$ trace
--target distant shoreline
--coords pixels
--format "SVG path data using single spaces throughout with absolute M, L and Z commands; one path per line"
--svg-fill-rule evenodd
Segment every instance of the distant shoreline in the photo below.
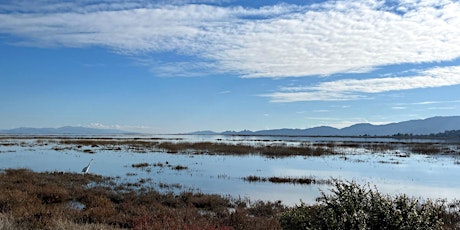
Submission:
M 443 135 L 445 133 L 440 133 L 429 135 L 410 135 L 406 134 L 398 135 L 373 135 L 375 136 L 367 135 L 293 135 L 271 134 L 218 134 L 220 133 L 212 134 L 197 134 L 189 133 L 167 134 L 122 133 L 116 134 L 107 133 L 93 134 L 92 133 L 84 134 L 63 133 L 55 134 L 17 133 L 0 133 L 0 138 L 14 137 L 23 138 L 45 138 L 50 137 L 57 138 L 61 137 L 70 138 L 108 138 L 112 139 L 118 137 L 123 138 L 146 139 L 150 139 L 154 136 L 223 136 L 246 137 L 262 137 L 307 138 L 325 138 L 329 139 L 332 138 L 355 139 L 384 139 L 407 140 L 426 140 L 456 142 L 460 142 L 460 134 L 451 136 Z

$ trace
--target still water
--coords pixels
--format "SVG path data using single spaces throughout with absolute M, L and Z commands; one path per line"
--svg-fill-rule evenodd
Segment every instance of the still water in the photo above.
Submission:
M 330 187 L 326 185 L 276 184 L 268 182 L 247 182 L 241 178 L 253 175 L 263 177 L 313 177 L 317 179 L 335 179 L 355 181 L 361 184 L 368 184 L 387 194 L 398 194 L 403 193 L 418 198 L 445 199 L 449 200 L 460 199 L 460 158 L 456 155 L 424 155 L 420 154 L 400 155 L 404 150 L 377 152 L 370 152 L 359 148 L 342 149 L 343 154 L 331 156 L 310 157 L 298 156 L 278 158 L 272 158 L 256 155 L 235 156 L 231 155 L 170 154 L 163 152 L 151 152 L 141 153 L 129 151 L 99 150 L 95 147 L 93 155 L 76 149 L 52 150 L 58 145 L 36 145 L 34 140 L 15 140 L 1 139 L 0 144 L 0 170 L 10 168 L 26 168 L 36 171 L 62 171 L 79 173 L 91 159 L 94 159 L 89 172 L 105 176 L 116 177 L 118 182 L 137 182 L 142 179 L 148 182 L 144 185 L 152 186 L 161 191 L 197 191 L 205 193 L 213 193 L 257 200 L 279 200 L 288 205 L 298 204 L 301 200 L 308 203 L 313 203 L 316 197 L 320 196 L 322 190 L 327 192 Z M 260 137 L 193 136 L 180 135 L 161 138 L 167 141 L 220 141 L 242 143 L 261 142 Z M 278 143 L 297 144 L 301 141 L 325 141 L 323 140 L 300 140 L 293 138 L 271 138 L 263 137 L 263 143 Z M 132 164 L 148 163 L 148 167 L 132 168 Z M 183 170 L 176 170 L 174 166 L 185 166 Z M 14 142 L 22 144 L 11 145 L 5 144 Z

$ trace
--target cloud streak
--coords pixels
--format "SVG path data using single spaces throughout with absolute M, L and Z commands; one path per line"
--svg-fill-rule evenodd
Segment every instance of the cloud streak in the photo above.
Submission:
M 262 96 L 270 97 L 272 102 L 286 102 L 309 101 L 330 101 L 353 100 L 367 98 L 367 95 L 392 91 L 408 90 L 426 88 L 430 88 L 457 85 L 460 85 L 460 66 L 451 66 L 447 67 L 439 67 L 421 71 L 417 76 L 399 77 L 373 78 L 360 80 L 356 79 L 348 79 L 325 82 L 312 86 L 284 87 L 278 92 Z
M 185 0 L 178 4 L 156 4 L 141 0 L 127 2 L 123 1 L 98 2 L 88 0 L 77 3 L 64 3 L 42 0 L 30 7 L 24 1 L 0 3 L 0 33 L 16 36 L 22 40 L 18 44 L 33 46 L 58 46 L 71 47 L 102 46 L 126 55 L 155 55 L 162 52 L 170 52 L 195 58 L 203 63 L 209 63 L 208 71 L 233 73 L 247 78 L 264 77 L 300 77 L 355 72 L 366 72 L 378 66 L 402 63 L 418 63 L 451 60 L 460 57 L 460 44 L 457 40 L 460 35 L 460 3 L 456 1 L 401 1 L 391 7 L 383 1 L 331 1 L 310 5 L 295 5 L 281 4 L 257 8 L 247 8 L 237 5 L 221 6 L 206 4 L 188 4 Z M 183 62 L 183 74 L 168 67 L 176 65 L 174 61 L 155 63 L 165 65 L 156 69 L 159 75 L 184 75 L 193 68 L 193 63 Z M 354 95 L 347 95 L 344 99 L 354 99 Z M 335 95 L 323 95 L 332 99 Z M 386 83 L 394 85 L 389 78 Z
M 145 132 L 151 131 L 155 129 L 152 127 L 140 125 L 122 125 L 116 124 L 112 125 L 108 125 L 95 122 L 97 123 L 91 123 L 88 125 L 78 125 L 80 126 L 89 128 L 106 129 L 113 129 L 126 131 Z

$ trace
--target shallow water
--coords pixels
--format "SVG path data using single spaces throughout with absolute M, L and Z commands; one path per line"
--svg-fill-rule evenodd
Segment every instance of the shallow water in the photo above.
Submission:
M 325 185 L 274 184 L 269 182 L 246 182 L 242 178 L 251 175 L 266 177 L 278 176 L 299 177 L 311 176 L 317 179 L 328 179 L 332 178 L 355 181 L 377 187 L 381 192 L 391 194 L 405 193 L 410 196 L 435 199 L 442 198 L 451 200 L 460 198 L 460 169 L 459 158 L 455 156 L 410 154 L 410 157 L 402 157 L 399 151 L 371 152 L 361 149 L 343 149 L 344 155 L 313 157 L 296 157 L 271 158 L 255 155 L 238 156 L 220 155 L 172 154 L 161 152 L 138 153 L 127 151 L 112 151 L 95 149 L 95 154 L 90 154 L 74 149 L 57 151 L 51 149 L 56 145 L 36 145 L 34 140 L 8 140 L 12 142 L 23 142 L 21 146 L 16 145 L 10 146 L 0 145 L 0 169 L 15 168 L 28 168 L 35 171 L 54 171 L 79 172 L 90 160 L 95 159 L 88 172 L 106 176 L 117 177 L 119 182 L 136 182 L 143 178 L 150 185 L 162 191 L 180 191 L 189 190 L 248 198 L 252 200 L 279 200 L 288 205 L 298 204 L 301 200 L 311 204 L 320 194 L 320 189 L 327 190 L 329 186 Z M 260 141 L 260 137 L 241 138 L 237 137 L 228 138 L 224 140 L 220 137 L 197 137 L 180 135 L 169 137 L 165 140 L 188 141 L 226 141 L 243 142 Z M 278 140 L 264 140 L 268 143 L 290 141 L 296 144 L 299 140 Z M 133 168 L 132 164 L 149 163 L 149 167 Z M 177 165 L 188 167 L 183 170 L 174 170 Z M 7 140 L 0 140 L 4 144 Z

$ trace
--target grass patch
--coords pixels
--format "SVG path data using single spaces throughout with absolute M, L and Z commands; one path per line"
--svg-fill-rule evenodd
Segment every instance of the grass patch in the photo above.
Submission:
M 262 177 L 252 175 L 242 178 L 242 179 L 249 182 L 262 182 L 281 183 L 302 184 L 332 184 L 332 180 L 317 179 L 312 177 L 301 177 L 297 178 L 291 177 Z
M 186 166 L 179 165 L 171 167 L 172 169 L 177 170 L 186 170 L 189 168 Z
M 417 143 L 410 146 L 410 148 L 411 152 L 421 154 L 438 154 L 442 152 L 441 149 L 441 147 L 435 144 L 431 143 Z
M 37 173 L 23 169 L 18 170 L 6 170 L 0 173 L 0 223 L 1 229 L 163 229 L 280 229 L 279 223 L 275 216 L 265 217 L 248 215 L 250 207 L 236 206 L 234 202 L 227 198 L 216 195 L 186 192 L 180 194 L 162 193 L 147 188 L 143 189 L 129 188 L 140 186 L 149 180 L 143 179 L 131 185 L 126 184 L 121 187 L 112 185 L 112 179 L 89 174 L 53 173 Z M 76 208 L 69 204 L 76 203 L 81 204 L 82 208 Z M 167 187 L 180 187 L 180 185 L 172 184 Z M 230 211 L 231 207 L 235 211 Z M 254 210 L 250 212 L 258 212 Z
M 378 163 L 385 164 L 400 164 L 402 163 L 398 161 L 394 161 L 390 160 L 390 161 L 389 161 L 382 160 L 378 161 Z
M 165 162 L 165 164 L 164 164 L 160 162 L 155 163 L 150 165 L 149 163 L 143 162 L 141 163 L 132 164 L 131 167 L 136 168 L 146 168 L 150 166 L 163 168 L 165 165 L 169 168 L 173 170 L 179 170 L 177 171 L 183 170 L 187 170 L 188 168 L 187 166 L 179 165 L 172 165 L 168 163 L 170 162 Z
M 86 149 L 82 151 L 85 153 L 94 154 L 96 153 L 92 150 L 90 149 Z
M 97 148 L 98 150 L 121 151 L 130 151 L 139 153 L 158 152 L 159 151 L 172 154 L 182 153 L 189 154 L 207 154 L 242 155 L 255 154 L 270 157 L 303 156 L 313 156 L 334 155 L 339 154 L 344 149 L 364 149 L 374 152 L 381 152 L 388 153 L 394 150 L 405 149 L 412 153 L 425 154 L 457 154 L 458 151 L 445 147 L 447 144 L 432 142 L 423 143 L 401 142 L 361 142 L 347 141 L 343 142 L 339 141 L 315 142 L 301 142 L 297 145 L 289 145 L 280 140 L 257 140 L 250 144 L 238 144 L 206 141 L 200 142 L 188 142 L 181 140 L 176 140 L 152 138 L 113 138 L 96 137 L 45 137 L 23 137 L 19 138 L 13 137 L 4 137 L 1 144 L 5 146 L 11 146 L 15 145 L 23 147 L 44 146 L 49 145 L 51 149 L 58 151 L 76 150 L 88 153 L 95 153 L 91 148 Z M 36 139 L 36 142 L 29 142 L 22 141 L 24 139 Z
M 199 142 L 195 143 L 191 142 L 174 143 L 170 142 L 163 142 L 158 145 L 159 149 L 164 149 L 165 151 L 174 153 L 185 152 L 199 154 L 225 154 L 234 155 L 257 154 L 265 156 L 273 157 L 292 156 L 296 155 L 307 156 L 311 156 L 330 155 L 335 153 L 327 148 L 307 146 L 289 146 L 284 144 L 262 145 L 259 146 L 251 145 L 219 143 L 209 142 Z
M 138 163 L 130 165 L 134 168 L 144 168 L 149 166 L 149 164 L 145 162 L 141 163 Z
M 59 147 L 59 150 L 68 149 L 70 145 L 77 149 L 87 146 L 97 146 L 101 150 L 114 150 L 118 151 L 123 150 L 132 151 L 142 153 L 157 151 L 161 151 L 172 154 L 179 153 L 208 154 L 222 154 L 235 155 L 258 154 L 270 157 L 278 157 L 299 155 L 304 156 L 315 156 L 335 154 L 333 149 L 323 146 L 305 145 L 291 146 L 281 143 L 274 143 L 269 145 L 265 144 L 261 145 L 252 145 L 206 142 L 173 142 L 147 138 L 135 138 L 131 139 L 121 138 L 82 138 L 58 137 L 57 139 L 49 140 L 52 143 L 58 144 L 66 147 Z

